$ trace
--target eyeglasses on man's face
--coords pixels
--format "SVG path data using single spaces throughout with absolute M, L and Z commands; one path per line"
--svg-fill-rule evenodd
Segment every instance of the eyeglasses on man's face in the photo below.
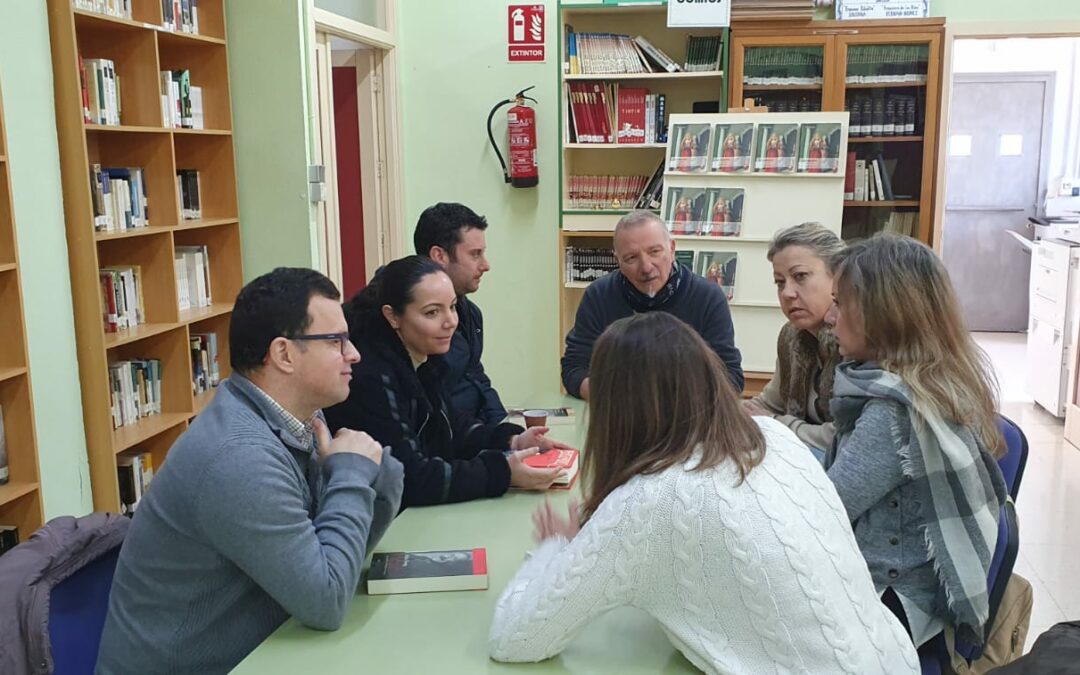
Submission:
M 346 356 L 346 345 L 351 344 L 348 331 L 339 333 L 309 334 L 296 336 L 288 339 L 295 341 L 337 341 L 342 356 Z

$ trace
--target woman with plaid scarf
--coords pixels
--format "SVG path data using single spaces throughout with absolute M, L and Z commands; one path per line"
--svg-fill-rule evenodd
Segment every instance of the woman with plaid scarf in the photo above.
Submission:
M 946 270 L 930 248 L 908 237 L 879 235 L 849 247 L 833 258 L 834 303 L 827 316 L 844 360 L 836 369 L 831 407 L 837 439 L 824 464 L 846 508 L 858 542 L 883 601 L 904 621 L 917 647 L 949 626 L 959 638 L 981 645 L 988 612 L 987 573 L 996 542 L 998 515 L 1007 493 L 995 458 L 1004 452 L 1004 442 L 996 426 L 996 386 L 986 357 L 970 338 Z

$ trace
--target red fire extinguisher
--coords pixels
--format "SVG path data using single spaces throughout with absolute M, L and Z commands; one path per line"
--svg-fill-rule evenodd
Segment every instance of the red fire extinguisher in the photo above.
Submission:
M 539 102 L 525 94 L 535 87 L 529 87 L 516 94 L 513 98 L 507 99 L 496 104 L 489 114 L 487 122 L 489 139 L 502 166 L 505 182 L 515 187 L 532 187 L 537 185 L 539 180 L 536 153 L 537 144 L 535 111 L 526 104 L 525 100 Z M 503 106 L 514 104 L 507 113 L 507 126 L 509 141 L 509 153 L 510 163 L 509 170 L 495 141 L 492 129 L 492 121 L 497 111 Z

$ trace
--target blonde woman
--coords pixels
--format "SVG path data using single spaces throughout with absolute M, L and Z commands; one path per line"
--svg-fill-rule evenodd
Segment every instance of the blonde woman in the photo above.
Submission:
M 759 395 L 744 405 L 750 414 L 771 416 L 787 426 L 821 458 L 832 445 L 834 432 L 829 405 L 832 395 L 834 369 L 841 359 L 830 329 L 825 322 L 825 316 L 832 303 L 832 276 L 828 261 L 844 248 L 838 235 L 818 223 L 806 222 L 783 230 L 776 234 L 767 253 L 782 310 L 789 321 L 782 329 L 777 342 L 777 364 L 774 376 Z
M 586 502 L 580 516 L 573 507 L 568 520 L 543 507 L 534 518 L 540 545 L 503 592 L 497 604 L 489 641 L 490 655 L 500 661 L 538 661 L 559 654 L 587 622 L 618 606 L 633 605 L 655 617 L 676 647 L 696 666 L 709 673 L 799 672 L 804 673 L 918 673 L 917 656 L 899 621 L 879 602 L 841 504 L 824 471 L 790 430 L 773 420 L 742 415 L 722 362 L 693 328 L 667 313 L 652 312 L 617 320 L 600 336 L 593 355 L 591 408 L 583 470 Z
M 831 409 L 837 434 L 835 449 L 826 456 L 825 467 L 844 504 L 877 589 L 886 605 L 904 621 L 915 645 L 921 645 L 949 625 L 966 641 L 980 644 L 988 614 L 987 573 L 996 542 L 998 515 L 1007 491 L 994 458 L 1004 451 L 1004 442 L 996 426 L 995 386 L 986 358 L 967 332 L 954 291 L 942 263 L 928 247 L 908 237 L 880 235 L 851 246 L 833 259 L 835 301 L 827 316 L 845 360 L 836 370 Z

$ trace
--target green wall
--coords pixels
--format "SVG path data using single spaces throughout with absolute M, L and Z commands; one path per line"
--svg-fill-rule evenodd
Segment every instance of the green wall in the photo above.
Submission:
M 308 73 L 306 20 L 308 4 L 303 0 L 265 2 L 249 0 L 226 0 L 231 89 L 245 279 L 250 279 L 277 266 L 316 266 L 318 257 L 313 227 L 314 216 L 308 193 L 307 171 L 311 120 L 306 100 Z
M 541 64 L 508 64 L 506 50 L 506 0 L 473 0 L 465 12 L 458 2 L 400 2 L 398 7 L 403 129 L 407 242 L 420 211 L 436 201 L 461 201 L 488 218 L 488 256 L 492 266 L 475 298 L 484 311 L 486 331 L 484 363 L 505 403 L 528 404 L 532 394 L 559 390 L 558 262 L 556 253 L 559 221 L 557 39 L 556 3 L 546 2 L 548 62 Z M 537 85 L 531 93 L 537 101 L 540 184 L 537 188 L 515 189 L 504 184 L 499 164 L 489 145 L 485 124 L 489 110 L 499 101 L 530 85 Z M 506 153 L 505 108 L 496 118 L 496 139 Z
M 314 0 L 314 7 L 325 10 L 356 21 L 376 27 L 383 28 L 377 17 L 377 0 Z
M 45 1 L 35 0 L 7 0 L 0 3 L 0 84 L 2 88 L 22 281 L 42 485 L 46 519 L 65 514 L 81 515 L 93 510 L 79 388 L 72 305 L 54 109 L 50 47 Z

